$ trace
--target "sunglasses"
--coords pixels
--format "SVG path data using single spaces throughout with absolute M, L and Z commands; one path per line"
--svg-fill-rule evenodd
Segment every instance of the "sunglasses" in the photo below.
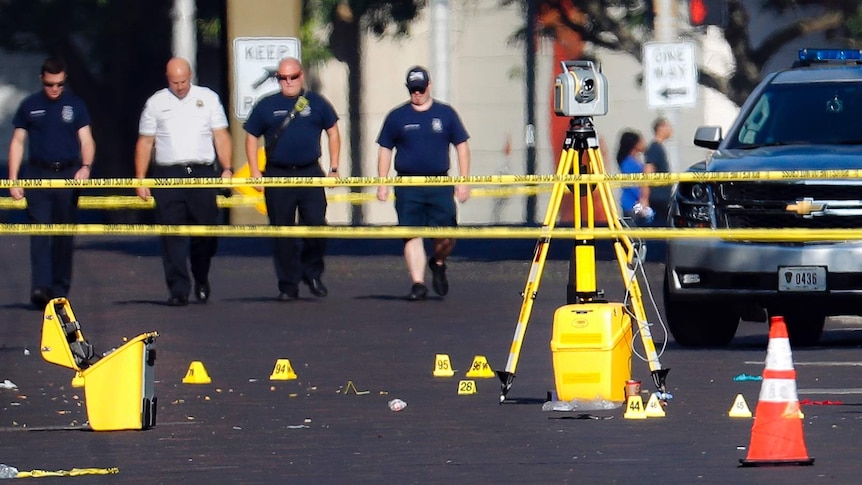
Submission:
M 414 93 L 423 94 L 425 93 L 427 88 L 414 88 L 412 89 L 408 88 L 408 91 L 412 94 Z
M 46 82 L 43 81 L 42 83 L 44 87 L 50 87 L 48 88 L 58 87 L 62 87 L 65 85 L 65 81 L 61 81 L 56 83 L 52 83 Z
M 293 81 L 297 80 L 302 74 L 302 71 L 299 72 L 293 75 L 288 75 L 276 74 L 275 78 L 279 81 Z

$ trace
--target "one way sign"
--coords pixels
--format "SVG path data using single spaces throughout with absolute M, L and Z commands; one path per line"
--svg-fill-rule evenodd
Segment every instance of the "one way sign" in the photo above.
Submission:
M 689 42 L 675 43 L 665 43 L 654 42 L 644 44 L 643 54 L 644 74 L 644 83 L 647 94 L 649 108 L 658 108 L 688 106 L 696 105 L 697 90 L 697 71 L 695 59 L 695 45 Z

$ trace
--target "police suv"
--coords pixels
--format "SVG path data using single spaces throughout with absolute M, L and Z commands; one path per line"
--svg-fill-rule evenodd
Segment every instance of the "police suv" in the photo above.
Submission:
M 862 315 L 862 240 L 850 239 L 854 234 L 840 240 L 817 240 L 804 234 L 812 229 L 862 229 L 862 179 L 841 177 L 844 170 L 862 170 L 862 51 L 802 49 L 793 68 L 769 74 L 753 91 L 725 136 L 717 125 L 697 128 L 694 145 L 714 150 L 706 160 L 692 166 L 688 171 L 709 174 L 749 171 L 821 171 L 803 180 L 779 177 L 766 180 L 719 180 L 705 176 L 702 181 L 678 183 L 670 205 L 671 225 L 680 228 L 749 229 L 793 229 L 803 237 L 779 239 L 752 238 L 674 239 L 668 240 L 664 292 L 665 316 L 675 340 L 683 346 L 720 346 L 728 344 L 735 335 L 740 319 L 759 321 L 775 315 L 783 315 L 793 344 L 812 345 L 819 341 L 827 315 Z

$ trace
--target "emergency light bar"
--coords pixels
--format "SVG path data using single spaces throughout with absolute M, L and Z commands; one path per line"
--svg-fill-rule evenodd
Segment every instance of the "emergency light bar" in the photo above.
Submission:
M 837 61 L 862 61 L 862 50 L 848 49 L 815 49 L 805 48 L 798 51 L 798 61 L 802 63 Z

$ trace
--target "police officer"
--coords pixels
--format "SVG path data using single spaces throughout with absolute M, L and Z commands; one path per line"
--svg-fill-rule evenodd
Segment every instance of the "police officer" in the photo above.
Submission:
M 21 103 L 13 118 L 14 129 L 8 153 L 9 180 L 15 180 L 22 176 L 31 179 L 66 179 L 85 180 L 90 177 L 95 153 L 95 146 L 90 126 L 90 118 L 84 102 L 65 88 L 67 78 L 65 61 L 51 56 L 43 62 L 41 69 L 42 90 L 25 98 Z M 30 236 L 31 283 L 31 302 L 39 309 L 43 308 L 52 297 L 67 296 L 71 285 L 74 243 L 72 236 Z M 77 222 L 78 189 L 26 189 L 27 212 L 31 222 L 42 224 L 69 224 Z M 16 201 L 26 196 L 23 188 L 10 188 L 10 195 Z M 29 137 L 28 165 L 22 166 L 25 144 Z
M 217 94 L 208 88 L 191 84 L 191 66 L 184 58 L 171 58 L 167 64 L 166 74 L 168 87 L 155 92 L 147 101 L 140 118 L 138 139 L 135 151 L 135 174 L 137 178 L 145 178 L 153 157 L 152 175 L 156 178 L 214 177 L 218 172 L 224 178 L 232 178 L 231 160 L 232 148 L 225 111 Z M 170 296 L 166 303 L 170 306 L 184 306 L 188 304 L 191 282 L 186 260 L 189 260 L 194 281 L 194 297 L 201 302 L 208 302 L 211 290 L 208 276 L 212 259 L 217 249 L 217 238 L 208 236 L 192 237 L 163 236 L 161 240 L 164 272 Z M 196 224 L 213 225 L 218 223 L 217 188 L 159 188 L 151 191 L 156 203 L 156 220 L 159 224 L 170 225 Z M 135 190 L 140 197 L 146 200 L 151 196 L 150 188 L 140 187 Z M 217 157 L 218 169 L 213 165 Z
M 303 89 L 304 75 L 300 61 L 294 58 L 286 58 L 280 61 L 276 76 L 281 91 L 260 100 L 252 110 L 244 126 L 247 132 L 245 148 L 252 177 L 262 177 L 258 159 L 259 137 L 264 136 L 267 156 L 265 172 L 267 176 L 282 177 L 324 177 L 320 164 L 322 131 L 327 133 L 330 165 L 328 176 L 337 177 L 340 152 L 340 136 L 337 124 L 338 117 L 330 102 L 317 93 Z M 274 240 L 274 262 L 278 283 L 278 301 L 290 301 L 298 298 L 298 283 L 303 281 L 314 296 L 323 297 L 329 293 L 322 280 L 326 240 L 322 238 L 303 238 L 301 251 L 297 239 L 280 237 Z M 264 192 L 270 224 L 276 226 L 295 226 L 298 214 L 300 224 L 311 226 L 326 226 L 326 199 L 323 187 L 267 187 Z
M 394 166 L 399 175 L 416 176 L 446 176 L 450 168 L 450 145 L 455 146 L 460 176 L 469 176 L 471 154 L 468 142 L 469 136 L 456 111 L 449 105 L 432 99 L 430 75 L 424 67 L 416 66 L 408 70 L 405 83 L 410 99 L 390 111 L 385 118 L 378 137 L 378 176 L 389 177 L 394 151 Z M 466 185 L 451 186 L 395 187 L 395 205 L 399 225 L 450 227 L 458 226 L 455 199 L 462 203 L 468 201 L 471 189 Z M 422 238 L 410 238 L 404 240 L 404 253 L 408 271 L 413 283 L 407 299 L 413 301 L 426 299 L 428 291 L 424 283 L 425 278 L 426 252 Z M 438 295 L 445 296 L 449 289 L 445 262 L 455 246 L 455 238 L 436 238 L 433 244 L 433 255 L 426 260 L 432 275 L 432 286 Z M 378 189 L 378 200 L 385 201 L 389 198 L 389 188 L 381 185 Z

